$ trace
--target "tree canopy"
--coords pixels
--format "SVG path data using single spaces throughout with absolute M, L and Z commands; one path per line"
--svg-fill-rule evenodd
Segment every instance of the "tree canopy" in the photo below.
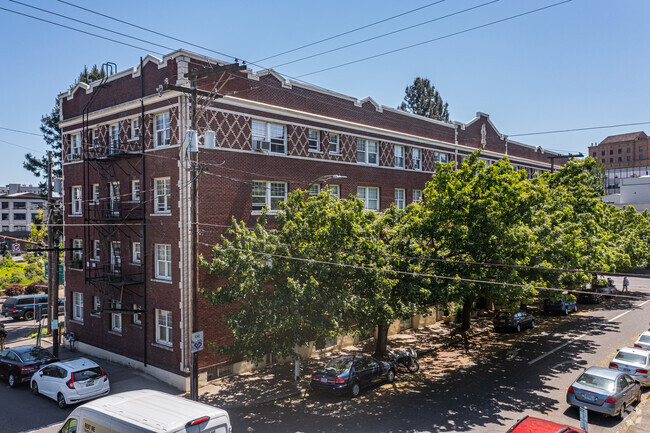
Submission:
M 423 116 L 442 121 L 449 122 L 448 102 L 444 102 L 434 85 L 431 84 L 428 78 L 417 77 L 412 85 L 406 86 L 404 101 L 399 105 L 398 109 Z

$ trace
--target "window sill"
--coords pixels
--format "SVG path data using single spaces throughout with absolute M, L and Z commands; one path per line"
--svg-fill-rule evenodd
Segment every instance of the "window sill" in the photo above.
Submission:
M 173 284 L 173 283 L 171 279 L 167 280 L 168 279 L 151 278 L 152 283 L 153 282 L 157 282 L 167 284 Z
M 96 318 L 101 318 L 101 315 L 99 314 L 92 314 L 91 312 L 90 316 Z
M 168 345 L 156 342 L 150 344 L 154 347 L 155 347 L 172 352 L 173 352 L 173 348 L 172 345 Z
M 171 210 L 170 212 L 160 213 L 151 213 L 150 216 L 151 217 L 163 216 L 166 217 L 172 216 Z
M 142 265 L 141 262 L 131 262 L 127 264 L 135 266 L 140 266 Z
M 313 149 L 308 149 L 309 152 L 316 153 L 322 153 L 322 151 L 321 150 Z
M 71 218 L 78 217 L 83 217 L 83 214 L 69 214 L 68 217 L 73 217 Z
M 277 215 L 278 211 L 268 211 L 267 210 L 266 215 Z M 252 210 L 251 215 L 262 215 L 263 212 L 261 211 L 253 211 Z
M 83 270 L 83 268 L 76 268 L 68 267 L 69 270 L 74 271 L 82 272 Z
M 120 337 L 122 336 L 122 332 L 120 331 L 110 330 L 109 329 L 108 334 L 117 335 L 115 336 L 120 336 Z
M 83 325 L 84 323 L 82 319 L 74 318 L 70 319 L 70 322 L 76 324 Z

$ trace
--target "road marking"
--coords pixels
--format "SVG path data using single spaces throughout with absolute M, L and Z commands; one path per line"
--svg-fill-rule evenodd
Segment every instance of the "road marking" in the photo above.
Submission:
M 613 318 L 608 320 L 608 322 L 611 322 L 618 319 L 623 316 L 627 314 L 633 310 L 630 310 L 626 311 Z

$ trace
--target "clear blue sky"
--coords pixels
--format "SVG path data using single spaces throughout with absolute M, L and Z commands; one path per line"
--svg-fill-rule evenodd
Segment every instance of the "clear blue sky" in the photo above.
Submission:
M 488 113 L 500 132 L 510 135 L 533 132 L 650 121 L 650 25 L 650 0 L 575 0 L 546 10 L 359 63 L 303 77 L 311 83 L 358 98 L 369 96 L 384 105 L 395 107 L 402 101 L 405 87 L 418 75 L 429 78 L 449 104 L 451 119 L 467 123 L 478 111 Z M 419 0 L 400 2 L 379 0 L 327 1 L 290 0 L 210 1 L 94 1 L 66 0 L 91 9 L 250 62 L 433 3 L 433 0 Z M 169 47 L 163 48 L 110 33 L 5 0 L 0 0 L 0 6 L 136 45 L 141 48 L 128 47 L 0 10 L 0 127 L 39 133 L 40 117 L 51 111 L 57 94 L 68 89 L 84 66 L 113 61 L 120 71 L 135 66 L 142 56 L 184 48 L 227 61 L 232 59 L 85 12 L 55 0 L 20 0 L 35 6 Z M 439 37 L 555 3 L 561 0 L 501 0 L 467 12 L 332 53 L 276 68 L 280 72 L 293 77 Z M 485 0 L 448 0 L 363 30 L 260 63 L 266 68 L 490 2 Z M 38 180 L 21 167 L 27 147 L 37 153 L 47 150 L 42 138 L 0 129 L 0 146 L 3 158 L 0 185 L 12 182 L 37 184 Z M 512 138 L 553 150 L 586 153 L 587 146 L 609 135 L 641 130 L 650 131 L 649 125 Z

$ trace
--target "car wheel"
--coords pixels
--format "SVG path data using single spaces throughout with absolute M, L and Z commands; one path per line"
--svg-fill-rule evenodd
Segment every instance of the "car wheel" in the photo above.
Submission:
M 350 392 L 352 396 L 353 397 L 357 397 L 360 393 L 360 386 L 358 382 L 354 382 L 352 386 Z
M 62 393 L 59 393 L 57 396 L 57 402 L 58 406 L 62 409 L 65 409 L 67 406 L 65 399 Z
M 574 311 L 575 314 L 578 310 L 577 303 L 574 307 L 573 311 Z
M 623 403 L 618 414 L 618 416 L 622 419 L 626 418 L 625 417 L 625 404 Z
M 565 308 L 564 311 L 564 315 L 569 315 L 569 311 L 568 308 Z
M 33 395 L 38 396 L 39 394 L 38 384 L 36 382 L 32 382 L 31 386 L 31 390 Z
M 13 388 L 17 386 L 17 379 L 15 373 L 10 373 L 8 377 L 8 382 L 9 386 Z
M 30 321 L 34 319 L 34 312 L 32 311 L 27 311 L 24 313 L 24 317 L 25 319 Z
M 531 322 L 531 328 L 535 328 L 535 322 L 533 319 Z
M 521 332 L 521 325 L 519 324 L 518 323 L 516 327 L 516 331 L 517 333 Z
M 395 373 L 392 369 L 390 370 L 389 370 L 386 376 L 386 380 L 388 383 L 392 383 L 395 379 Z

